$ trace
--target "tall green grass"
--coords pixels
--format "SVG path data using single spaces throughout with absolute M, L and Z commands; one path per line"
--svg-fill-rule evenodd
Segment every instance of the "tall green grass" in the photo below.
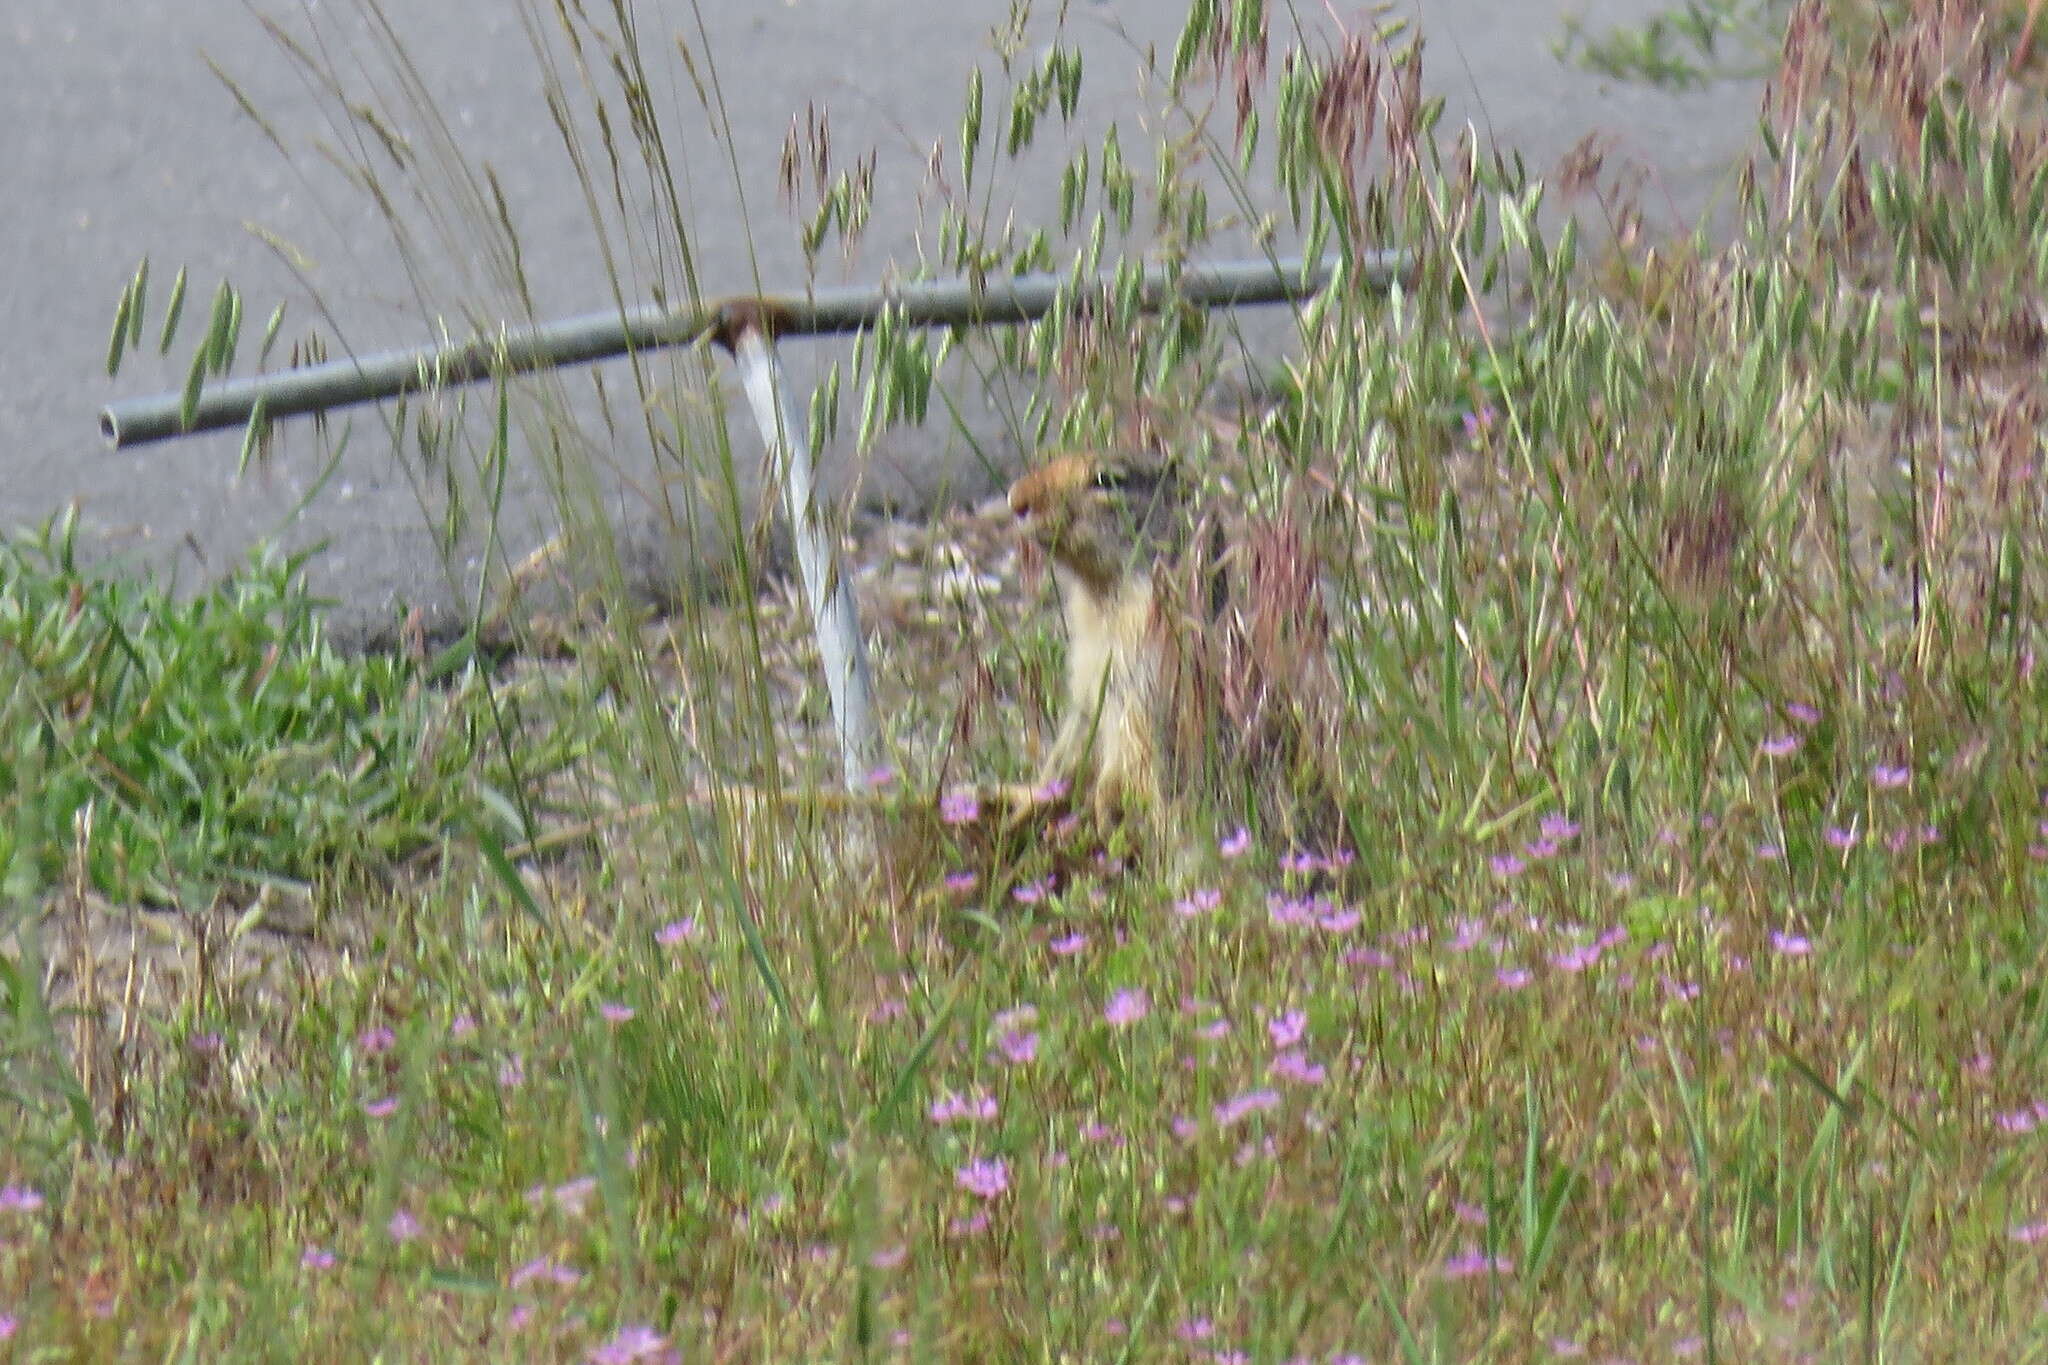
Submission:
M 339 870 L 384 867 L 437 842 L 478 808 L 465 787 L 497 781 L 481 708 L 465 689 L 435 690 L 459 660 L 445 655 L 439 670 L 392 655 L 345 658 L 327 643 L 298 558 L 263 553 L 207 591 L 185 597 L 79 565 L 68 520 L 0 545 L 0 649 L 6 659 L 0 721 L 11 755 L 0 792 L 0 858 L 13 897 L 30 898 L 74 879 L 111 898 L 167 904 L 207 900 L 222 883 L 309 883 Z

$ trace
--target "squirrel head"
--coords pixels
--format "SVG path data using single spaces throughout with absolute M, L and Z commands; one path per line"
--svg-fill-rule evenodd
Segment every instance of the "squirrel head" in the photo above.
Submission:
M 1013 483 L 1007 501 L 1022 534 L 1095 595 L 1108 597 L 1129 574 L 1149 570 L 1149 525 L 1160 508 L 1167 472 L 1155 461 L 1140 455 L 1083 451 L 1059 454 Z

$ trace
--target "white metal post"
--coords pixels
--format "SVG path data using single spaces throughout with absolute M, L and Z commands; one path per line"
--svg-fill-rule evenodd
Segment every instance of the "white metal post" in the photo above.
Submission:
M 834 544 L 819 515 L 808 434 L 787 401 L 787 387 L 771 336 L 759 325 L 742 325 L 729 341 L 749 402 L 771 456 L 822 661 L 848 790 L 864 789 L 878 759 L 870 669 L 852 595 L 838 565 Z

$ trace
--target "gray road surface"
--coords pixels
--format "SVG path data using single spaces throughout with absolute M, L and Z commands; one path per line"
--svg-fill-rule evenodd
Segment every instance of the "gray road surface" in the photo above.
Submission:
M 337 633 L 383 635 L 409 603 L 446 616 L 472 566 L 441 553 L 421 511 L 436 494 L 396 471 L 382 427 L 362 414 L 344 467 L 301 516 L 290 518 L 315 473 L 310 433 L 289 432 L 267 471 L 236 479 L 237 436 L 200 437 L 117 454 L 101 448 L 94 415 L 107 398 L 177 387 L 182 374 L 147 350 L 110 383 L 102 367 L 113 304 L 138 257 L 154 260 L 153 319 L 177 264 L 192 267 L 191 319 L 224 276 L 248 298 L 250 346 L 273 302 L 289 302 L 295 336 L 312 320 L 308 289 L 249 228 L 254 224 L 297 247 L 347 343 L 367 351 L 429 340 L 433 297 L 461 296 L 461 280 L 409 281 L 370 202 L 312 154 L 287 162 L 208 70 L 202 52 L 235 76 L 278 134 L 297 150 L 336 136 L 330 104 L 275 47 L 257 14 L 306 32 L 309 13 L 345 54 L 362 21 L 352 0 L 78 0 L 9 0 L 0 28 L 0 401 L 0 529 L 35 522 L 75 500 L 90 548 L 168 572 L 187 586 L 211 580 L 262 537 L 327 544 L 314 579 L 340 600 Z M 641 0 L 642 35 L 673 130 L 705 289 L 743 289 L 754 276 L 731 175 L 663 35 L 680 32 L 713 62 L 729 110 L 761 278 L 770 285 L 802 280 L 792 218 L 777 198 L 778 158 L 786 129 L 812 103 L 828 111 L 838 160 L 877 148 L 880 203 L 859 259 L 821 272 L 828 283 L 877 278 L 891 261 L 911 262 L 921 223 L 913 198 L 932 142 L 956 135 L 967 66 L 989 60 L 990 29 L 1008 13 L 1008 0 L 735 0 L 705 7 L 705 33 L 682 0 Z M 1469 119 L 1542 169 L 1596 129 L 1651 171 L 1647 206 L 1686 217 L 1727 191 L 1729 163 L 1750 141 L 1758 90 L 1737 82 L 1682 96 L 1615 84 L 1559 64 L 1548 49 L 1569 13 L 1598 28 L 1654 13 L 1659 0 L 1408 0 L 1429 44 L 1426 68 L 1455 125 Z M 429 0 L 389 5 L 410 54 L 468 154 L 498 170 L 543 316 L 591 311 L 610 300 L 595 235 L 542 99 L 533 46 L 514 0 Z M 1078 137 L 1095 141 L 1111 119 L 1122 121 L 1126 146 L 1156 95 L 1142 92 L 1139 51 L 1150 42 L 1169 52 L 1185 0 L 1075 0 L 1068 28 L 1089 56 Z M 891 439 L 867 488 L 897 495 L 977 482 L 958 436 L 937 429 Z M 616 516 L 650 577 L 675 573 L 662 528 L 627 452 Z M 511 539 L 531 544 L 546 520 L 546 495 L 532 478 L 514 481 Z M 1023 178 L 1016 211 L 1027 220 L 1056 217 L 1045 178 Z M 459 276 L 461 243 L 431 248 Z M 1340 2 L 1328 12 L 1359 23 L 1364 11 Z M 818 358 L 792 356 L 801 376 Z

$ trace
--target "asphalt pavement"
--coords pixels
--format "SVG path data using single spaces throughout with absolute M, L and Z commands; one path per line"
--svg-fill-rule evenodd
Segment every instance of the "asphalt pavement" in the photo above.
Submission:
M 357 0 L 10 0 L 0 30 L 0 310 L 0 530 L 33 524 L 75 503 L 88 552 L 167 574 L 187 588 L 214 580 L 261 540 L 324 545 L 310 572 L 337 603 L 338 636 L 385 636 L 410 606 L 452 621 L 475 575 L 475 535 L 444 537 L 442 472 L 398 461 L 373 409 L 357 414 L 341 464 L 324 472 L 309 423 L 294 424 L 262 469 L 236 476 L 240 434 L 209 435 L 111 453 L 98 435 L 97 411 L 109 398 L 178 388 L 202 307 L 223 277 L 245 295 L 245 357 L 275 302 L 287 304 L 286 339 L 318 326 L 360 351 L 427 343 L 450 302 L 491 297 L 464 287 L 486 267 L 459 223 L 411 209 L 404 177 L 336 117 L 334 100 L 275 41 L 264 15 L 400 107 L 404 78 L 430 93 L 463 156 L 491 168 L 517 231 L 538 317 L 590 312 L 613 301 L 600 240 L 544 97 L 529 13 L 546 28 L 555 6 L 502 0 L 455 0 L 387 5 L 413 68 L 404 76 L 358 60 L 378 47 Z M 937 215 L 917 193 L 933 143 L 957 136 L 968 67 L 995 68 L 991 37 L 1010 12 L 1009 0 L 745 0 L 699 7 L 640 0 L 640 34 L 703 289 L 712 293 L 803 283 L 796 222 L 778 194 L 784 134 L 812 108 L 827 113 L 836 165 L 876 151 L 875 217 L 853 259 L 824 258 L 821 283 L 876 280 L 933 242 Z M 1571 15 L 1593 30 L 1650 17 L 1659 0 L 1411 0 L 1404 8 L 1426 37 L 1428 86 L 1448 99 L 1447 124 L 1472 123 L 1541 172 L 1591 132 L 1647 173 L 1642 198 L 1653 216 L 1685 222 L 1729 192 L 1732 164 L 1752 143 L 1759 86 L 1738 80 L 1680 94 L 1613 82 L 1556 60 L 1550 48 Z M 1074 0 L 1066 28 L 1088 57 L 1082 101 L 1067 142 L 1096 140 L 1114 119 L 1129 147 L 1158 125 L 1159 89 L 1142 76 L 1147 45 L 1170 53 L 1186 0 Z M 645 442 L 626 371 L 606 365 L 606 399 L 573 379 L 575 413 L 615 457 L 602 484 L 635 569 L 655 590 L 689 571 L 672 496 L 633 445 Z M 860 480 L 867 496 L 902 503 L 974 493 L 995 476 L 984 462 L 1012 459 L 986 394 L 959 394 L 970 428 L 892 434 Z M 112 381 L 104 374 L 108 332 L 121 286 L 145 254 L 152 260 L 152 321 L 177 266 L 191 270 L 186 333 L 167 361 L 149 344 Z M 538 542 L 549 523 L 548 477 L 520 440 L 502 530 L 515 549 Z M 373 167 L 416 235 L 411 259 L 448 262 L 425 279 L 396 250 L 373 197 L 336 168 L 356 158 Z M 1014 177 L 1002 210 L 1024 224 L 1056 217 L 1049 160 Z M 799 381 L 849 344 L 842 339 L 787 347 Z M 1321 28 L 1370 22 L 1361 6 L 1298 7 Z M 430 154 L 437 141 L 425 120 L 398 115 L 393 131 Z M 724 123 L 700 100 L 692 80 L 716 81 Z M 260 123 L 209 69 L 209 60 L 236 81 Z M 567 46 L 549 37 L 565 80 L 576 82 Z M 604 80 L 605 52 L 586 44 L 583 57 Z

